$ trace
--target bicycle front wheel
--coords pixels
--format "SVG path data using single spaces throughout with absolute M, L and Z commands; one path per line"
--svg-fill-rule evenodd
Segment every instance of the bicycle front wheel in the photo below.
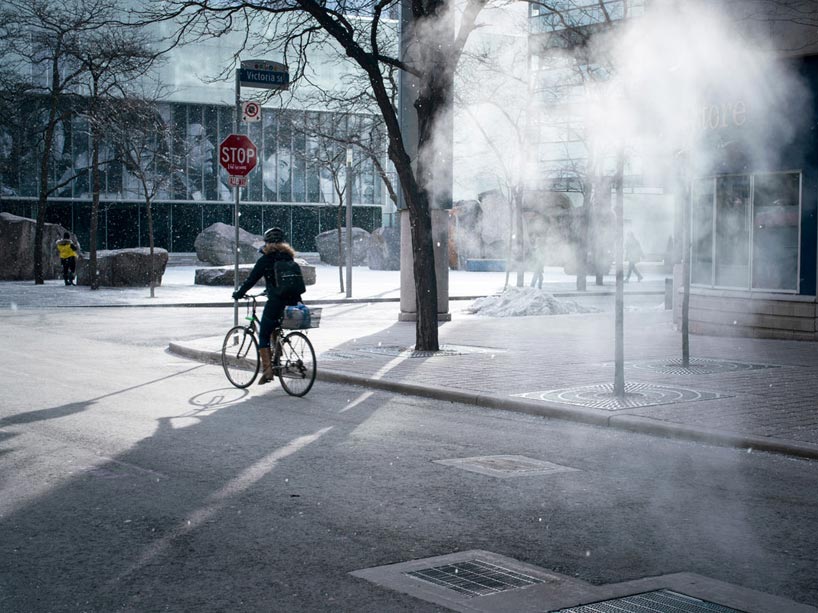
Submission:
M 221 359 L 224 372 L 231 384 L 238 388 L 245 388 L 251 385 L 258 374 L 260 366 L 258 354 L 258 346 L 256 338 L 249 329 L 242 326 L 237 326 L 230 329 L 224 339 L 221 354 Z
M 279 340 L 279 352 L 278 375 L 283 389 L 292 396 L 305 396 L 313 385 L 316 375 L 316 365 L 315 354 L 311 342 L 302 332 L 291 332 Z

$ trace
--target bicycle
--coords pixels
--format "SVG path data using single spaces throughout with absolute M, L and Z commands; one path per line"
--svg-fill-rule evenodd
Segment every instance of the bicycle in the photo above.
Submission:
M 305 333 L 295 330 L 284 334 L 289 325 L 286 319 L 283 315 L 273 332 L 272 343 L 272 367 L 283 388 L 289 395 L 300 397 L 306 395 L 311 388 L 316 378 L 316 362 L 314 348 Z M 257 334 L 260 327 L 260 320 L 256 314 L 257 306 L 257 298 L 266 294 L 262 293 L 254 295 L 248 294 L 244 296 L 247 301 L 247 325 L 237 325 L 230 329 L 226 335 L 221 349 L 221 361 L 225 374 L 232 385 L 238 388 L 247 388 L 256 380 L 260 369 Z M 320 322 L 320 309 L 313 309 L 313 321 L 309 324 Z

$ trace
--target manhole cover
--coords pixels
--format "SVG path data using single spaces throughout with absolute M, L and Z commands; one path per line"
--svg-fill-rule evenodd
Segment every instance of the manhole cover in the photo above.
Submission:
M 711 602 L 702 600 L 669 590 L 659 590 L 655 591 L 578 606 L 551 612 L 552 613 L 607 613 L 612 612 L 629 613 L 742 613 L 741 611 Z
M 470 596 L 484 596 L 544 582 L 540 579 L 527 575 L 478 559 L 455 563 L 405 573 L 406 575 Z
M 502 350 L 483 347 L 455 345 L 440 345 L 440 350 L 435 352 L 431 351 L 417 351 L 412 347 L 408 347 L 388 345 L 377 345 L 379 346 L 361 347 L 356 350 L 366 352 L 395 357 L 419 358 L 438 357 L 446 357 L 473 354 L 491 354 L 504 352 Z
M 513 395 L 519 397 L 613 411 L 618 410 L 677 403 L 699 401 L 727 397 L 728 395 L 711 392 L 698 391 L 685 388 L 634 382 L 625 383 L 625 395 L 621 398 L 614 395 L 614 384 L 600 384 L 571 388 L 537 392 L 530 392 Z
M 690 358 L 688 367 L 682 366 L 682 358 L 668 359 L 632 362 L 628 364 L 635 368 L 664 374 L 681 375 L 691 375 L 714 374 L 753 370 L 780 368 L 780 365 L 750 363 L 735 361 L 705 358 Z
M 491 476 L 502 478 L 524 476 L 540 475 L 577 470 L 572 468 L 544 461 L 516 455 L 497 455 L 489 456 L 442 460 L 435 460 L 435 463 L 456 467 L 465 470 Z

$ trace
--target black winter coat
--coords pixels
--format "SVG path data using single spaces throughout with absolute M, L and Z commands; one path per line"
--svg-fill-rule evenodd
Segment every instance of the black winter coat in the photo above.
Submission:
M 262 254 L 254 266 L 247 279 L 239 288 L 236 293 L 240 297 L 245 295 L 263 277 L 265 280 L 267 296 L 278 296 L 278 289 L 276 283 L 274 267 L 277 261 L 294 261 L 287 245 L 282 248 L 274 247 L 272 251 L 268 249 L 268 253 L 264 253 L 264 247 L 261 248 Z

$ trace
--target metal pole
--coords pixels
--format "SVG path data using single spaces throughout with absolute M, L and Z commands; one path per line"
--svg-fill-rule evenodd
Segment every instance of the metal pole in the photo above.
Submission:
M 346 241 L 346 298 L 352 297 L 352 247 L 353 243 L 352 236 L 352 149 L 347 147 L 346 164 Z
M 623 250 L 624 228 L 624 150 L 620 149 L 617 155 L 617 162 L 615 180 L 615 187 L 616 191 L 615 202 L 616 235 L 615 250 L 616 281 L 615 324 L 615 369 L 614 392 L 615 397 L 619 399 L 625 399 L 624 352 L 624 256 Z
M 234 208 L 235 246 L 234 285 L 234 292 L 239 288 L 239 260 L 240 256 L 239 249 L 239 218 L 240 188 L 236 185 L 234 188 L 234 197 L 235 201 Z M 236 68 L 235 75 L 235 99 L 236 105 L 234 123 L 234 133 L 239 134 L 239 126 L 241 109 L 239 72 Z M 234 301 L 234 326 L 238 325 L 238 301 Z

